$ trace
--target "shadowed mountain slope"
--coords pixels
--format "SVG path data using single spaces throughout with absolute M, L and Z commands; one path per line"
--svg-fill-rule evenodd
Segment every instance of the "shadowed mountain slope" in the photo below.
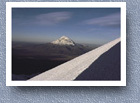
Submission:
M 94 62 L 88 67 L 90 68 L 88 68 L 79 75 L 75 80 L 120 80 L 120 43 L 117 44 L 108 51 L 103 54 Z

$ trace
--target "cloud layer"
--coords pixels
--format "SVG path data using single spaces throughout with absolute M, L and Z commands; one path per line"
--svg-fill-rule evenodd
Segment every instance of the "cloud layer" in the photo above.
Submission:
M 84 24 L 94 25 L 103 26 L 113 26 L 117 27 L 120 26 L 120 13 L 117 13 L 109 15 L 103 17 L 95 18 L 84 21 Z
M 36 24 L 45 25 L 52 25 L 60 23 L 65 21 L 71 18 L 72 14 L 69 12 L 53 12 L 51 13 L 41 14 L 37 16 L 36 17 L 36 23 L 35 21 Z

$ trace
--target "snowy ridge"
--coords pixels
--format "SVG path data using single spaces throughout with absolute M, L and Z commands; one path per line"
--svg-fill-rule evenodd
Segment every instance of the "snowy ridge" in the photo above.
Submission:
M 62 37 L 52 42 L 52 44 L 63 45 L 73 45 L 74 47 L 75 44 L 71 39 L 65 36 L 62 36 Z
M 84 54 L 69 61 L 54 68 L 38 75 L 28 80 L 48 80 L 52 81 L 59 80 L 65 80 L 69 81 L 73 80 L 80 74 L 85 70 L 97 59 L 104 53 L 106 52 L 119 42 L 120 42 L 120 38 L 116 39 L 104 45 L 99 47 L 96 49 L 90 51 Z

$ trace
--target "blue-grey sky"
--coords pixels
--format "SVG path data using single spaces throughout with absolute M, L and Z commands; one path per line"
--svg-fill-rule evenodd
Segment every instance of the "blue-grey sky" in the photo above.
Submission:
M 74 41 L 78 43 L 102 44 L 108 42 L 117 38 L 120 37 L 120 8 L 13 8 L 12 11 L 12 37 L 13 41 L 37 42 L 42 43 L 50 42 L 59 38 L 64 35 L 70 38 Z

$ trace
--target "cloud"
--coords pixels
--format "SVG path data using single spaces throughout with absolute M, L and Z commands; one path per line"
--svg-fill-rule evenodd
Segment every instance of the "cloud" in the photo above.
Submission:
M 92 25 L 105 26 L 111 26 L 116 27 L 120 26 L 120 13 L 117 13 L 109 15 L 103 17 L 95 18 L 84 21 L 84 24 Z
M 37 24 L 44 25 L 52 25 L 60 23 L 65 21 L 71 18 L 72 14 L 69 12 L 53 12 L 51 13 L 41 14 L 37 16 L 36 15 L 36 19 L 35 23 Z

